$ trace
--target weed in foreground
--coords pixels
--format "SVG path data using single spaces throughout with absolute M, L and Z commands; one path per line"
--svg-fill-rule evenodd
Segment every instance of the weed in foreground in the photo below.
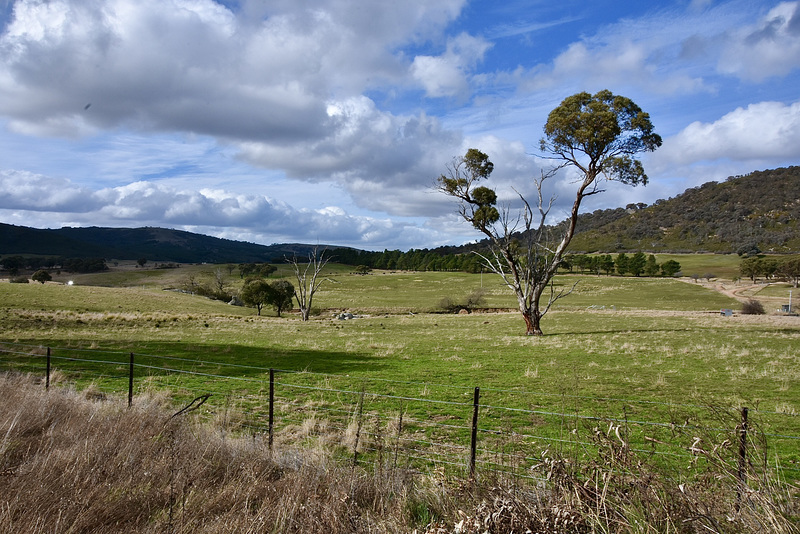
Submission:
M 336 462 L 320 448 L 310 451 L 283 446 L 271 452 L 260 437 L 227 435 L 209 423 L 201 424 L 190 410 L 176 416 L 165 395 L 137 397 L 131 410 L 116 399 L 109 401 L 59 386 L 47 392 L 30 377 L 7 373 L 0 376 L 0 532 L 73 532 L 190 533 L 251 532 L 472 534 L 520 532 L 607 533 L 650 532 L 761 532 L 798 533 L 797 488 L 776 480 L 756 465 L 731 463 L 731 439 L 713 445 L 710 437 L 697 441 L 695 475 L 677 480 L 644 455 L 630 451 L 623 428 L 583 429 L 596 451 L 591 455 L 566 456 L 545 452 L 534 471 L 539 482 L 523 483 L 483 472 L 475 482 L 434 470 L 426 474 L 391 467 L 389 459 L 380 470 Z

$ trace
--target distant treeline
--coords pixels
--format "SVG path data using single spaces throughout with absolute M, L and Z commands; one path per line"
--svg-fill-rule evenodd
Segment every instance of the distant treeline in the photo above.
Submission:
M 349 249 L 338 249 L 330 252 L 331 261 L 356 267 L 355 272 L 362 274 L 371 269 L 421 271 L 458 271 L 472 273 L 478 273 L 487 269 L 480 255 L 472 252 L 447 253 L 448 248 L 430 250 L 425 249 L 402 252 L 398 250 L 378 252 L 368 252 Z M 561 270 L 567 272 L 586 272 L 609 275 L 613 274 L 639 276 L 674 276 L 680 272 L 681 266 L 677 261 L 671 260 L 658 264 L 654 255 L 637 252 L 630 255 L 623 253 L 615 255 L 596 255 L 578 254 L 568 255 L 560 265 Z M 276 269 L 268 264 L 239 264 L 240 277 L 255 276 L 268 276 Z
M 461 271 L 473 273 L 479 273 L 481 269 L 481 259 L 478 255 L 467 253 L 459 254 L 447 253 L 448 248 L 434 249 L 412 249 L 406 252 L 398 250 L 385 250 L 381 252 L 362 251 L 353 249 L 337 249 L 331 253 L 332 261 L 348 265 L 359 266 L 363 265 L 372 269 L 393 270 L 436 271 Z
M 35 271 L 40 269 L 53 270 L 61 270 L 76 273 L 82 273 L 101 272 L 109 269 L 104 258 L 73 258 L 51 257 L 40 257 L 8 256 L 0 260 L 0 265 L 13 276 L 17 275 L 21 271 L 25 269 Z

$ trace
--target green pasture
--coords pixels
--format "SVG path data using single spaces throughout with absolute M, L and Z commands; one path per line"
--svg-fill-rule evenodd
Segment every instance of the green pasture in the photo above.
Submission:
M 741 258 L 735 254 L 655 254 L 656 260 L 658 264 L 662 264 L 670 260 L 674 260 L 681 264 L 681 271 L 684 276 L 691 276 L 695 275 L 705 278 L 705 275 L 710 274 L 717 278 L 732 280 L 740 277 L 739 268 Z
M 527 338 L 519 314 L 500 310 L 514 307 L 514 299 L 493 275 L 455 273 L 377 273 L 357 276 L 340 266 L 332 266 L 314 302 L 321 312 L 306 324 L 290 313 L 287 317 L 257 316 L 253 310 L 163 289 L 163 282 L 142 283 L 143 273 L 133 269 L 120 287 L 45 284 L 0 284 L 0 339 L 17 347 L 52 346 L 73 360 L 53 360 L 82 383 L 124 392 L 127 387 L 127 353 L 137 353 L 137 390 L 168 387 L 186 397 L 213 390 L 216 399 L 248 404 L 247 412 L 261 412 L 268 368 L 279 369 L 279 395 L 313 411 L 338 403 L 352 412 L 358 399 L 344 392 L 381 392 L 385 397 L 368 397 L 364 409 L 373 414 L 407 413 L 409 420 L 433 418 L 460 428 L 469 417 L 473 388 L 480 386 L 483 409 L 482 422 L 490 428 L 535 431 L 556 441 L 569 437 L 564 418 L 545 414 L 605 415 L 666 423 L 664 428 L 642 428 L 649 437 L 664 443 L 684 429 L 684 449 L 694 438 L 687 414 L 699 406 L 719 406 L 731 411 L 747 405 L 772 435 L 800 436 L 800 318 L 780 316 L 720 316 L 720 308 L 738 309 L 739 303 L 698 284 L 678 280 L 576 275 L 558 276 L 555 289 L 575 289 L 556 304 L 543 323 L 545 337 Z M 446 296 L 457 299 L 482 286 L 486 291 L 486 311 L 463 315 L 435 313 L 437 302 Z M 779 442 L 782 463 L 800 468 L 799 441 Z M 5 366 L 42 370 L 42 358 L 3 355 Z M 334 318 L 335 312 L 346 309 L 361 316 L 345 322 Z M 399 399 L 428 399 L 442 403 L 433 407 Z M 503 411 L 507 408 L 542 412 L 540 416 Z M 214 270 L 215 266 L 190 266 L 200 272 Z M 434 430 L 425 439 L 447 439 Z M 232 285 L 240 281 L 235 270 L 229 280 Z M 118 364 L 77 361 L 97 359 Z M 232 379 L 219 381 L 211 375 L 222 375 Z M 468 432 L 457 429 L 457 440 Z M 181 267 L 167 276 L 180 276 Z

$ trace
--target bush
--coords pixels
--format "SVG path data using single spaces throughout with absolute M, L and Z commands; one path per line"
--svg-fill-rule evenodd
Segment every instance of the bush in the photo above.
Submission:
M 485 296 L 486 290 L 482 288 L 476 288 L 464 298 L 457 301 L 447 296 L 442 298 L 437 304 L 437 308 L 447 313 L 457 313 L 462 310 L 466 310 L 470 312 L 475 309 L 485 306 L 486 302 Z
M 13 277 L 10 279 L 10 283 L 29 283 L 29 280 L 27 276 L 15 276 L 17 277 Z
M 763 305 L 758 301 L 754 299 L 749 299 L 747 302 L 743 303 L 741 313 L 744 315 L 764 315 L 765 311 Z
M 35 272 L 31 277 L 32 280 L 39 282 L 43 284 L 48 281 L 52 281 L 52 277 L 47 270 L 42 269 Z

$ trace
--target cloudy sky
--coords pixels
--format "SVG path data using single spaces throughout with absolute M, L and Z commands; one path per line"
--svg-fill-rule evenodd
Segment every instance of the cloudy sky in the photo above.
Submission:
M 493 183 L 510 203 L 509 187 L 529 192 L 532 177 L 548 164 L 537 152 L 547 114 L 571 93 L 605 89 L 630 97 L 648 113 L 665 144 L 643 159 L 651 184 L 633 189 L 611 183 L 584 208 L 590 210 L 672 197 L 693 186 L 739 174 L 800 163 L 800 2 L 684 0 L 653 2 L 609 0 L 433 0 L 0 0 L 0 222 L 44 228 L 67 226 L 161 226 L 265 244 L 291 242 L 338 244 L 373 250 L 420 248 L 471 241 L 479 236 L 456 217 L 452 201 L 433 190 L 434 180 L 451 160 L 473 146 L 487 152 L 495 165 Z M 572 202 L 572 181 L 567 173 L 552 183 L 558 209 Z

